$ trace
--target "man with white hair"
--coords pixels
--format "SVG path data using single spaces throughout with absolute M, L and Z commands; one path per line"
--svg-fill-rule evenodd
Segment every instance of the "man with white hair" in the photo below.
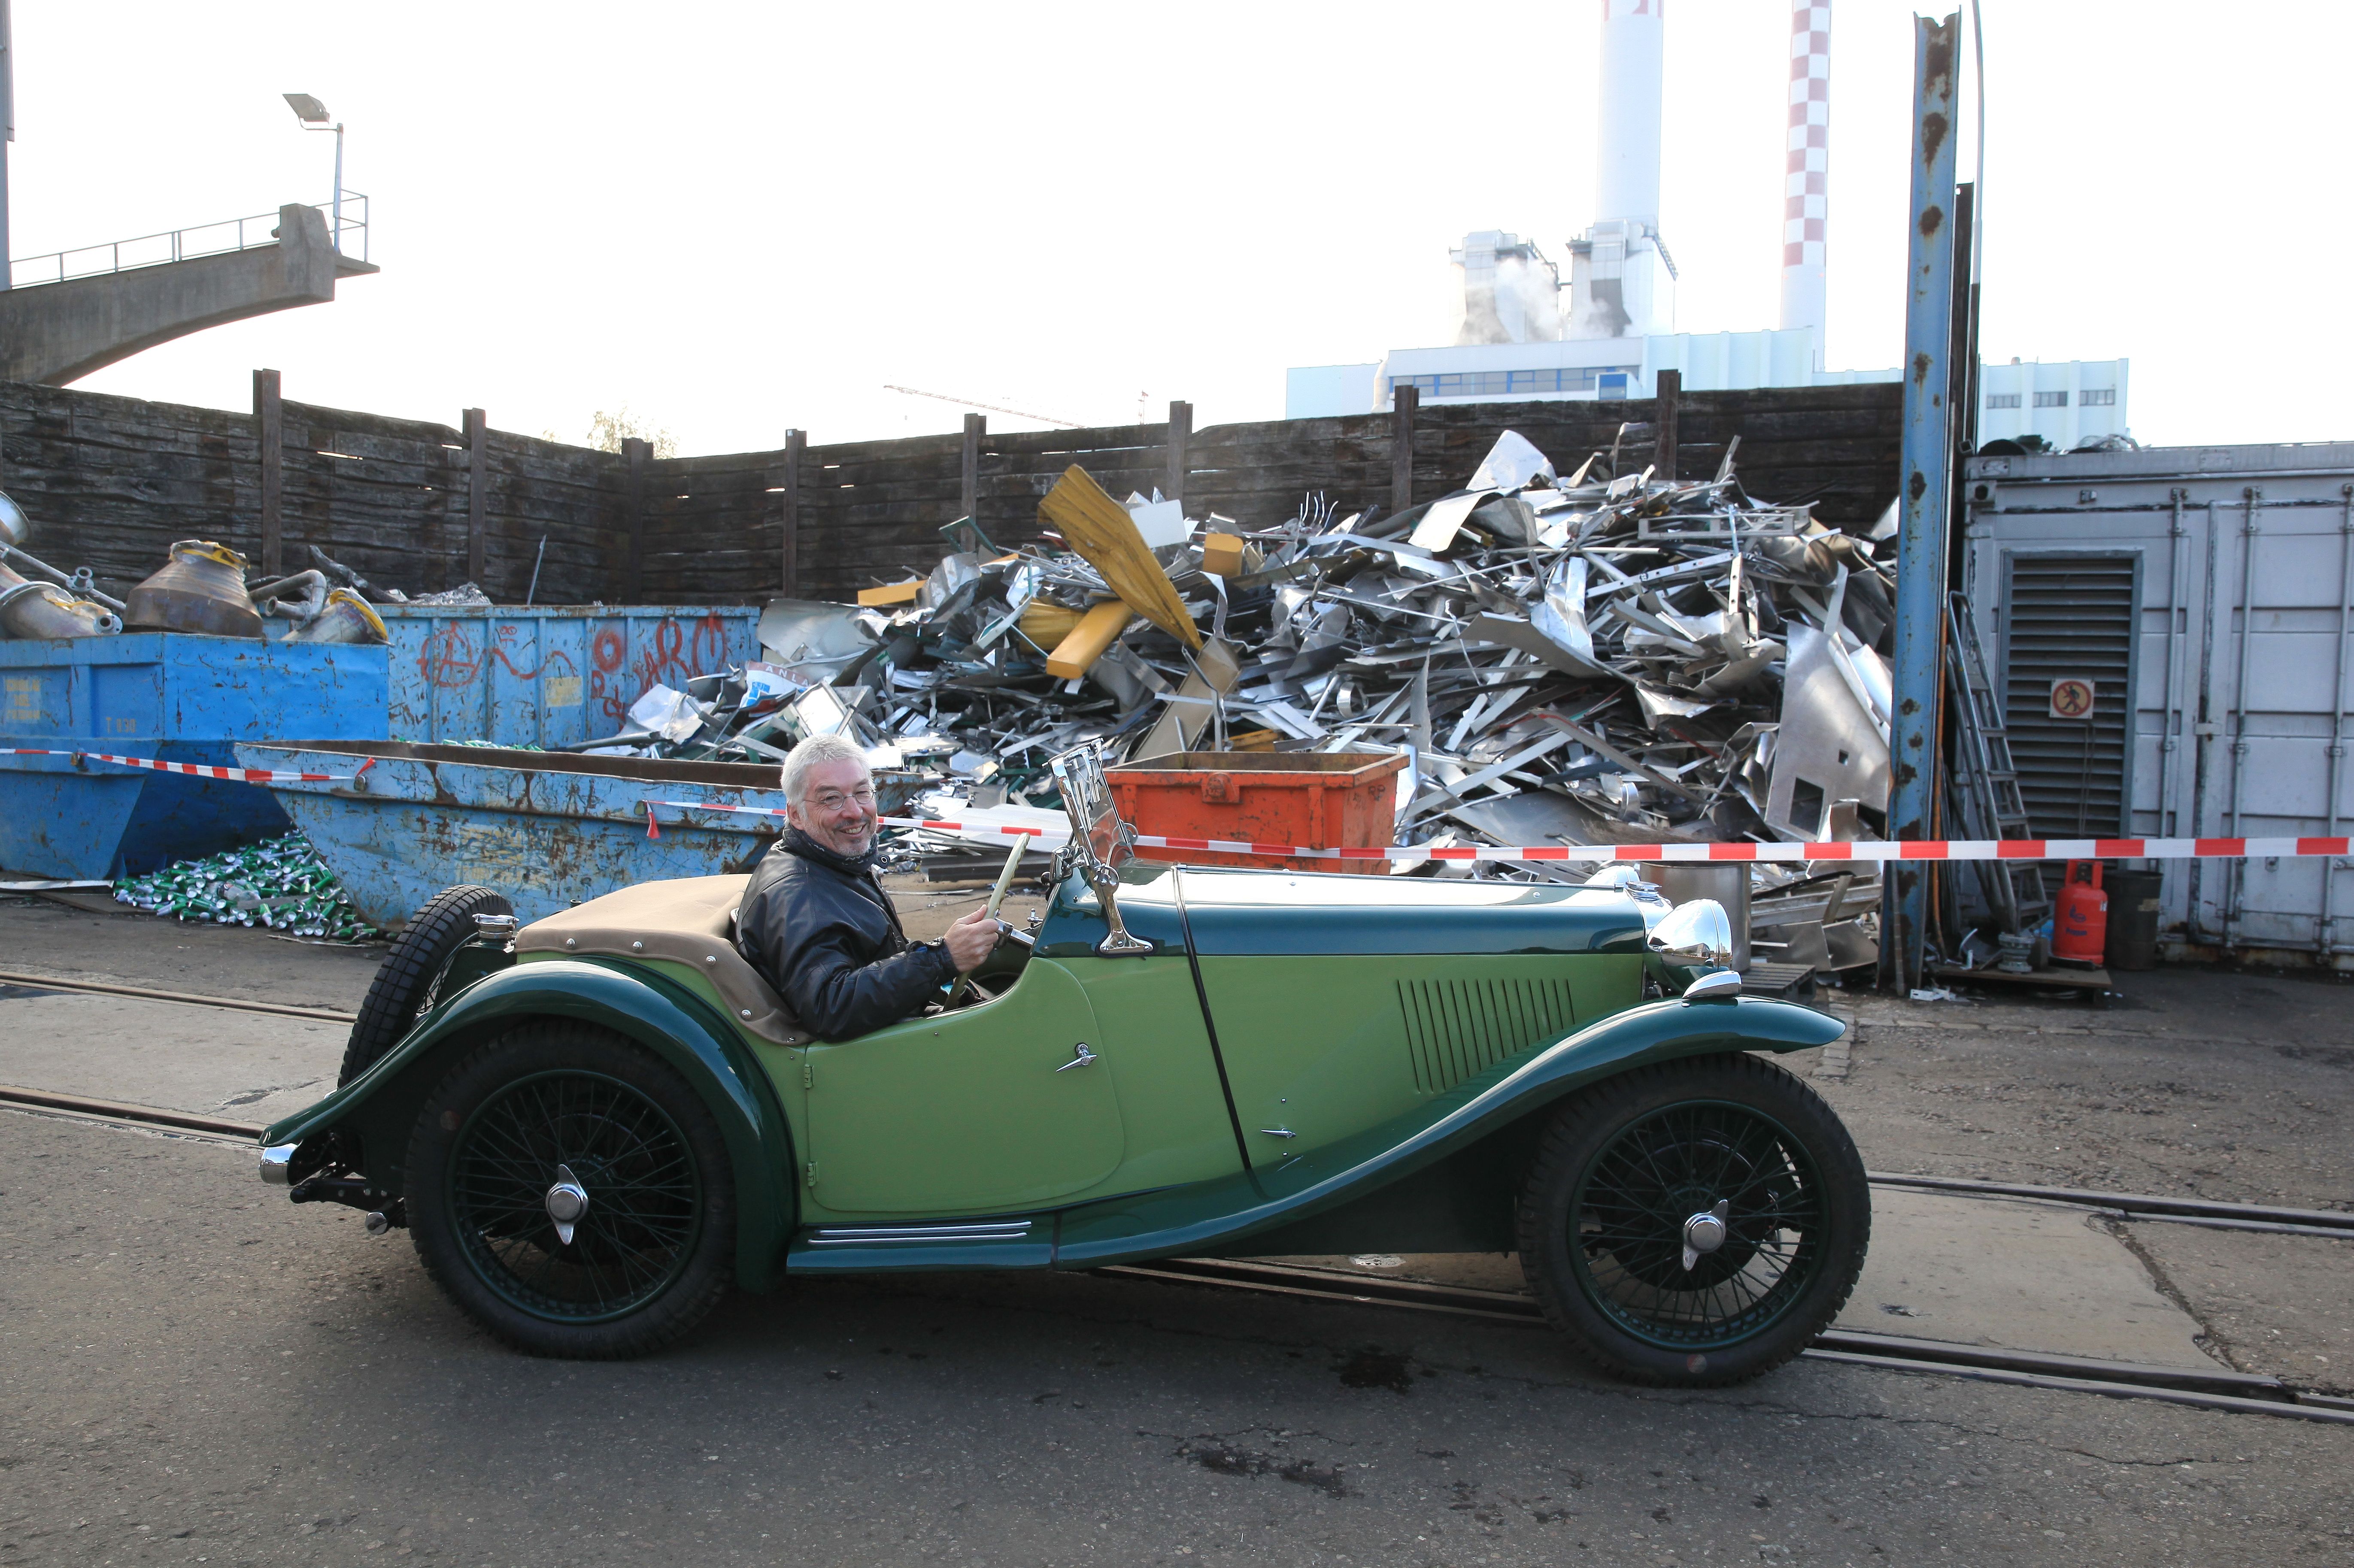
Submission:
M 910 944 L 879 878 L 873 854 L 878 809 L 864 750 L 843 736 L 826 735 L 806 738 L 790 751 L 781 771 L 790 827 L 757 866 L 739 906 L 735 937 L 739 951 L 766 977 L 806 1029 L 825 1041 L 847 1040 L 921 1012 L 956 976 L 975 969 L 996 946 L 1002 927 L 979 909 L 951 925 L 942 943 Z

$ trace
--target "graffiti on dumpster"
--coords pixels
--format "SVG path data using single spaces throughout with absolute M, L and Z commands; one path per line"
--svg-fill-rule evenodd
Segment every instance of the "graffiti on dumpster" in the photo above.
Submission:
M 396 735 L 473 736 L 487 722 L 506 724 L 485 705 L 512 681 L 536 689 L 531 694 L 554 727 L 524 736 L 552 744 L 623 729 L 630 706 L 652 684 L 682 687 L 695 674 L 723 670 L 744 654 L 731 652 L 730 634 L 741 641 L 747 629 L 718 614 L 619 620 L 600 624 L 568 621 L 569 637 L 557 626 L 522 620 L 489 626 L 448 620 L 430 627 L 412 660 L 417 677 L 397 682 L 389 715 Z M 535 659 L 534 645 L 546 651 Z
M 417 663 L 428 685 L 443 689 L 461 689 L 474 685 L 487 665 L 496 663 L 519 681 L 530 682 L 546 674 L 552 679 L 577 678 L 577 669 L 570 656 L 558 649 L 527 670 L 517 665 L 508 652 L 520 629 L 514 626 L 499 626 L 494 643 L 485 655 L 477 656 L 471 637 L 456 625 L 444 626 L 429 638 Z
M 658 684 L 682 688 L 693 675 L 726 669 L 729 660 L 726 622 L 719 615 L 705 615 L 689 624 L 671 616 L 654 623 L 638 652 L 634 666 L 626 665 L 627 643 L 619 628 L 601 629 L 593 640 L 588 696 L 620 729 L 631 705 L 648 689 Z

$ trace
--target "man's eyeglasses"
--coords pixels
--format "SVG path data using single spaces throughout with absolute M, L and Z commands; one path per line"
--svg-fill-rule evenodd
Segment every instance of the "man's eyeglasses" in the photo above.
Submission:
M 809 803 L 818 810 L 828 812 L 838 811 L 854 803 L 863 808 L 872 809 L 875 803 L 876 798 L 871 787 L 863 786 L 848 794 L 836 790 L 828 790 L 818 792 L 809 797 Z

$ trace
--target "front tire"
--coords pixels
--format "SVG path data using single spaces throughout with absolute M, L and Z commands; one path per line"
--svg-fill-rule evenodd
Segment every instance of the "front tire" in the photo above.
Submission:
M 691 1331 L 713 1309 L 729 1285 L 736 1229 L 732 1172 L 720 1127 L 690 1084 L 652 1054 L 612 1032 L 579 1024 L 546 1022 L 521 1026 L 464 1057 L 429 1097 L 408 1147 L 406 1211 L 422 1262 L 453 1302 L 497 1338 L 531 1354 L 576 1359 L 618 1359 L 647 1354 Z
M 1628 1381 L 1657 1385 L 1718 1386 L 1750 1380 L 1792 1359 L 1832 1322 L 1857 1282 L 1869 1242 L 1870 1198 L 1862 1160 L 1834 1111 L 1807 1086 L 1779 1066 L 1746 1054 L 1691 1058 L 1628 1072 L 1575 1096 L 1545 1131 L 1519 1208 L 1519 1242 L 1523 1268 L 1551 1320 L 1602 1371 Z

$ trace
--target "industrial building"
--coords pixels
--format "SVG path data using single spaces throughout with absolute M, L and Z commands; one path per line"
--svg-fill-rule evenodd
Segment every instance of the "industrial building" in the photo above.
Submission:
M 1397 386 L 1414 385 L 1423 403 L 1643 398 L 1654 396 L 1659 370 L 1678 371 L 1687 391 L 1817 387 L 1898 380 L 1896 367 L 1835 370 L 1826 365 L 1830 4 L 1826 0 L 1794 0 L 1789 43 L 1779 325 L 1746 332 L 1679 332 L 1674 298 L 1680 272 L 1659 223 L 1661 104 L 1664 88 L 1663 15 L 1657 0 L 1604 0 L 1598 43 L 1598 141 L 1596 218 L 1565 246 L 1569 280 L 1532 238 L 1500 229 L 1471 232 L 1449 254 L 1462 277 L 1463 322 L 1451 345 L 1394 348 L 1376 362 L 1295 367 L 1287 372 L 1286 417 L 1298 419 L 1387 409 Z M 1981 440 L 2036 438 L 2063 451 L 2084 439 L 2127 434 L 2126 360 L 1987 366 L 1981 393 Z

